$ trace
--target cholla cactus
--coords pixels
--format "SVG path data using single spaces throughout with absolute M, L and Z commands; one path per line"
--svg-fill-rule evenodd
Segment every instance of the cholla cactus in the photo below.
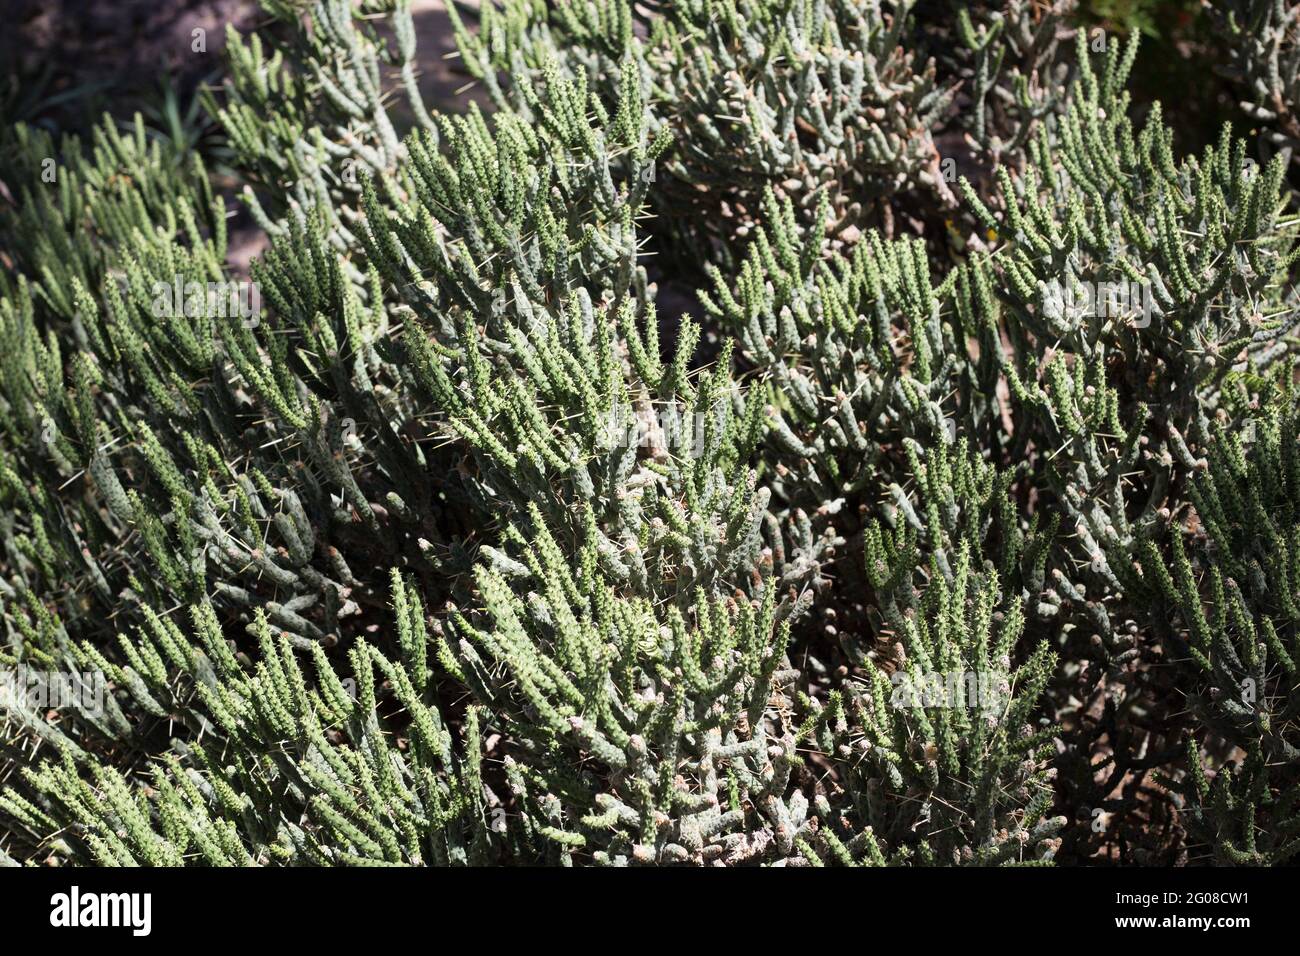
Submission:
M 776 627 L 775 587 L 765 581 L 761 604 L 707 597 L 703 590 L 687 616 L 670 603 L 665 614 L 652 600 L 620 598 L 598 572 L 598 542 L 592 528 L 577 567 L 569 567 L 553 537 L 543 529 L 526 566 L 516 561 L 511 580 L 489 566 L 477 572 L 487 620 L 481 628 L 455 614 L 451 631 L 463 680 L 491 709 L 512 743 L 504 768 L 516 802 L 506 830 L 534 856 L 562 863 L 586 860 L 613 865 L 692 862 L 729 864 L 790 859 L 800 836 L 816 827 L 792 772 L 797 763 L 792 715 L 780 689 L 798 676 L 783 660 L 790 620 Z
M 940 203 L 952 202 L 930 133 L 950 104 L 952 92 L 937 86 L 933 64 L 920 64 L 901 42 L 909 25 L 910 5 L 836 0 L 808 4 L 742 3 L 737 6 L 674 4 L 675 27 L 646 54 L 673 110 L 671 123 L 683 146 L 665 163 L 668 177 L 659 193 L 667 207 L 661 214 L 681 217 L 686 209 L 692 222 L 719 223 L 717 235 L 698 237 L 689 248 L 699 254 L 749 232 L 766 186 L 777 185 L 811 212 L 824 190 L 837 221 L 833 231 L 887 218 L 887 201 L 900 190 L 929 189 Z
M 224 205 L 216 199 L 201 160 L 196 156 L 184 164 L 148 135 L 143 118 L 138 113 L 126 132 L 106 119 L 95 129 L 88 145 L 71 136 L 57 142 L 44 130 L 19 124 L 4 147 L 19 202 L 4 209 L 3 249 L 13 270 L 0 274 L 0 289 L 14 295 L 18 275 L 29 275 L 42 281 L 36 293 L 58 316 L 81 325 L 84 335 L 95 335 L 89 316 L 78 316 L 78 296 L 95 295 L 107 271 L 124 272 L 122 265 L 104 254 L 105 244 L 131 244 L 138 259 L 162 250 L 179 230 L 193 241 L 195 254 L 203 257 L 199 268 L 218 279 L 225 254 L 226 226 Z
M 241 652 L 232 653 L 211 604 L 195 605 L 189 633 L 173 620 L 150 614 L 136 638 L 119 637 L 125 663 L 116 666 L 88 642 L 74 651 L 79 664 L 101 668 L 140 711 L 157 719 L 175 714 L 190 739 L 151 764 L 152 800 L 142 802 L 118 768 L 97 762 L 46 724 L 35 728 L 58 749 L 60 760 L 26 769 L 24 786 L 0 795 L 0 809 L 35 839 L 57 832 L 53 852 L 107 866 L 176 865 L 197 860 L 210 865 L 429 863 L 486 863 L 490 846 L 486 815 L 500 801 L 482 786 L 479 712 L 469 709 L 460 742 L 448 730 L 428 676 L 424 619 L 418 602 L 395 575 L 394 589 L 400 657 L 393 661 L 363 640 L 350 648 L 348 677 L 341 679 L 319 643 L 312 644 L 312 665 L 302 662 L 287 637 L 274 638 L 262 612 L 255 617 L 259 664 L 251 673 Z M 403 708 L 400 722 L 390 714 L 394 703 Z M 116 736 L 130 738 L 124 721 Z
M 1016 423 L 1013 450 L 1030 438 L 1052 454 L 1045 474 L 1081 544 L 1089 589 L 1121 591 L 1138 531 L 1151 525 L 1167 494 L 1199 466 L 1192 450 L 1208 440 L 1205 414 L 1228 370 L 1244 360 L 1264 365 L 1287 347 L 1279 342 L 1296 323 L 1285 278 L 1296 256 L 1291 228 L 1278 228 L 1283 164 L 1277 159 L 1262 171 L 1245 161 L 1245 143 L 1225 132 L 1201 157 L 1176 163 L 1158 110 L 1139 134 L 1128 121 L 1122 85 L 1137 48 L 1112 45 L 1099 74 L 1093 71 L 1082 48 L 1074 96 L 1054 135 L 1040 134 L 1032 163 L 1018 182 L 1000 172 L 1002 217 L 997 219 L 963 182 L 968 201 L 1004 245 L 958 278 L 958 309 L 968 327 L 1005 377 L 1011 400 L 1005 407 Z M 1133 481 L 1135 465 L 1147 477 Z
M 113 163 L 131 161 L 134 228 L 107 229 L 86 255 L 90 293 L 72 281 L 88 331 L 69 364 L 69 388 L 58 343 L 33 331 L 48 313 L 26 280 L 2 306 L 12 345 L 5 380 L 12 453 L 41 471 L 20 463 L 7 470 L 6 492 L 30 512 L 30 530 L 12 532 L 12 625 L 23 635 L 17 660 L 70 661 L 78 648 L 133 689 L 171 676 L 155 656 L 123 645 L 124 665 L 101 656 L 112 637 L 78 612 L 75 593 L 53 614 L 41 600 L 88 564 L 96 600 L 146 620 L 180 601 L 204 608 L 206 626 L 243 624 L 261 648 L 353 648 L 343 672 L 362 683 L 351 624 L 383 604 L 383 566 L 409 566 L 432 601 L 451 596 L 472 558 L 448 534 L 456 523 L 485 530 L 502 518 L 586 529 L 595 562 L 632 600 L 680 594 L 690 615 L 690 596 L 733 580 L 747 586 L 759 554 L 765 496 L 744 464 L 758 432 L 725 372 L 698 378 L 687 366 L 695 340 L 687 331 L 670 363 L 660 359 L 653 307 L 636 255 L 635 219 L 647 181 L 615 175 L 608 150 L 655 156 L 634 94 L 614 118 L 590 125 L 582 85 L 557 75 L 538 88 L 536 104 L 551 120 L 536 130 L 502 115 L 492 133 L 480 117 L 443 121 L 444 153 L 426 132 L 401 145 L 410 163 L 363 177 L 356 230 L 331 230 L 334 196 L 319 191 L 311 204 L 293 204 L 253 276 L 271 312 L 229 315 L 204 294 L 165 314 L 155 309 L 154 289 L 220 281 L 224 237 L 208 239 L 179 202 L 153 213 L 172 227 L 157 232 L 157 250 L 122 249 L 146 228 L 158 175 L 131 155 L 102 154 L 87 186 L 75 180 L 62 193 L 66 203 L 100 202 L 96 188 Z M 259 695 L 228 671 L 212 686 L 224 708 Z M 26 714 L 23 727 L 91 759 L 64 732 Z M 356 812 L 328 802 L 322 826 L 343 834 Z M 141 549 L 124 573 L 108 565 L 108 555 L 134 537 Z M 118 421 L 138 445 L 114 461 L 110 426 Z M 239 828 L 242 847 L 257 860 L 267 836 Z M 134 847 L 136 859 L 175 860 L 172 849 Z M 374 843 L 351 837 L 346 858 L 373 856 Z M 519 566 L 482 540 L 488 565 Z M 265 449 L 246 470 L 231 466 L 249 446 Z M 121 735 L 130 728 L 120 719 L 86 732 Z M 50 778 L 31 782 L 52 813 Z M 231 743 L 247 728 L 213 718 Z M 334 251 L 351 234 L 359 265 Z M 428 474 L 461 476 L 434 494 Z M 459 785 L 450 778 L 438 784 L 449 801 Z M 304 712 L 282 695 L 272 709 Z M 276 724 L 277 733 L 302 734 L 311 728 Z M 188 231 L 177 242 L 177 210 Z M 397 856 L 413 861 L 416 841 Z
M 825 0 L 797 5 L 748 0 L 739 4 L 671 3 L 656 11 L 643 42 L 633 35 L 634 12 L 624 0 L 610 0 L 594 6 L 564 2 L 549 11 L 529 3 L 508 3 L 502 12 L 487 3 L 478 34 L 457 33 L 465 60 L 504 107 L 519 109 L 519 97 L 499 86 L 494 71 L 509 71 L 514 81 L 554 60 L 607 92 L 628 69 L 643 82 L 652 116 L 672 130 L 676 144 L 655 169 L 655 188 L 650 195 L 661 233 L 674 241 L 686 260 L 732 262 L 740 240 L 760 221 L 764 189 L 778 184 L 810 213 L 825 192 L 836 215 L 836 232 L 871 221 L 893 223 L 887 200 L 902 190 L 928 190 L 940 205 L 953 203 L 930 133 L 951 103 L 952 91 L 937 85 L 933 64 L 921 64 L 902 41 L 909 28 L 911 2 L 886 5 L 874 0 Z
M 351 0 L 322 0 L 311 4 L 305 18 L 301 8 L 276 2 L 266 5 L 275 25 L 269 52 L 259 32 L 246 40 L 228 26 L 229 82 L 217 93 L 205 91 L 205 103 L 224 129 L 244 171 L 243 199 L 267 235 L 283 235 L 287 209 L 314 206 L 326 214 L 330 240 L 339 252 L 353 246 L 362 177 L 396 169 L 407 155 L 397 132 L 382 71 L 389 62 L 398 62 L 403 96 L 424 129 L 436 139 L 437 128 L 424 106 L 415 77 L 415 34 L 409 0 L 393 3 L 389 11 L 396 52 L 372 31 L 356 23 Z
M 958 115 L 975 150 L 996 164 L 1004 154 L 1017 155 L 1032 134 L 1038 121 L 1060 108 L 1068 65 L 1057 56 L 1061 40 L 1069 34 L 1068 21 L 1078 4 L 1073 0 L 1057 0 L 1049 5 L 1022 0 L 1010 0 L 990 10 L 963 4 L 956 5 L 957 29 L 959 40 L 957 70 L 970 73 L 963 84 L 970 106 Z
M 1176 787 L 1188 803 L 1188 821 L 1197 842 L 1225 864 L 1280 864 L 1300 851 L 1300 820 L 1296 798 L 1300 761 L 1294 737 L 1294 681 L 1300 622 L 1300 514 L 1297 510 L 1300 477 L 1295 388 L 1291 363 L 1284 363 L 1262 395 L 1236 403 L 1239 418 L 1231 431 L 1219 423 L 1206 468 L 1194 482 L 1188 518 L 1172 527 L 1166 557 L 1153 541 L 1145 544 L 1141 569 L 1159 598 L 1153 616 L 1186 678 L 1187 700 L 1197 725 L 1187 740 L 1188 766 Z
M 1121 739 L 1114 726 L 1123 708 L 1151 695 L 1174 692 L 1143 677 L 1160 655 L 1160 646 L 1146 635 L 1146 611 L 1133 570 L 1142 542 L 1185 497 L 1213 435 L 1208 421 L 1231 369 L 1264 368 L 1286 352 L 1296 316 L 1288 275 L 1295 258 L 1292 222 L 1283 216 L 1282 159 L 1261 169 L 1246 161 L 1246 143 L 1225 134 L 1200 156 L 1174 161 L 1170 132 L 1155 109 L 1139 133 L 1127 118 L 1123 83 L 1135 51 L 1109 47 L 1100 71 L 1091 66 L 1080 38 L 1079 72 L 1065 113 L 1041 126 L 1023 176 L 999 173 L 1002 216 L 995 216 L 966 185 L 962 192 L 1000 245 L 956 276 L 956 304 L 962 327 L 979 340 L 980 393 L 1000 396 L 988 408 L 1004 418 L 1004 428 L 990 428 L 988 444 L 1009 462 L 1035 461 L 1036 485 L 1061 514 L 1063 565 L 1054 568 L 1035 613 L 1069 625 L 1078 666 L 1053 693 L 1056 707 L 1101 717 L 1083 719 L 1060 762 L 1062 786 L 1084 815 L 1100 811 L 1116 814 L 1104 838 L 1117 841 L 1132 816 L 1163 798 L 1138 796 L 1154 766 L 1167 757 L 1174 728 L 1140 727 Z M 1090 764 L 1112 758 L 1117 769 L 1100 784 Z M 1079 826 L 1081 852 L 1097 851 L 1086 826 Z
M 229 82 L 207 99 L 229 139 L 243 198 L 268 242 L 246 278 L 227 268 L 226 205 L 201 163 L 106 120 L 87 145 L 19 126 L 7 135 L 0 288 L 0 659 L 5 674 L 74 674 L 72 698 L 45 699 L 0 684 L 0 861 L 124 864 L 1012 864 L 1109 852 L 1158 804 L 1226 862 L 1284 862 L 1295 844 L 1286 676 L 1296 655 L 1293 366 L 1295 230 L 1280 157 L 1258 170 L 1231 133 L 1196 157 L 1178 158 L 1158 107 L 1135 129 L 1125 88 L 1137 46 L 1095 52 L 1080 34 L 1073 82 L 1059 80 L 1058 23 L 1014 2 L 963 17 L 934 67 L 923 63 L 909 5 L 866 2 L 489 5 L 458 42 L 494 106 L 454 115 L 420 103 L 410 4 L 267 1 L 271 30 L 231 41 Z M 947 196 L 933 136 L 965 128 L 978 159 L 999 162 L 992 189 L 961 184 L 962 211 L 981 231 L 929 229 Z M 649 240 L 708 265 L 698 315 L 667 315 L 643 258 Z M 1117 838 L 1072 825 L 1093 808 L 1122 817 Z M 1258 429 L 1247 451 L 1224 431 L 1250 418 Z M 393 92 L 411 100 L 409 131 L 389 111 Z M 958 80 L 971 116 L 946 115 Z M 889 235 L 896 212 L 925 238 Z M 1241 681 L 1254 681 L 1256 707 L 1238 704 Z M 1148 788 L 1158 769 L 1177 796 Z
M 1217 9 L 1228 40 L 1229 74 L 1241 86 L 1242 108 L 1268 130 L 1275 144 L 1293 150 L 1300 142 L 1300 115 L 1296 112 L 1300 101 L 1300 9 L 1281 0 L 1240 0 Z
M 998 608 L 998 575 L 980 573 L 971 551 L 962 548 L 953 571 L 951 586 L 932 564 L 933 580 L 914 608 L 896 618 L 898 640 L 892 674 L 876 666 L 810 720 L 802 732 L 828 749 L 843 769 L 837 790 L 815 800 L 830 824 L 816 835 L 819 854 L 841 863 L 891 864 L 907 861 L 953 864 L 1045 863 L 1052 859 L 1065 818 L 1047 816 L 1053 800 L 1049 759 L 1055 727 L 1034 728 L 1030 717 L 1052 670 L 1052 653 L 1041 644 L 1020 667 L 1010 663 L 1024 623 L 1018 600 Z M 878 588 L 908 591 L 915 551 L 899 550 L 893 567 L 880 559 L 872 573 Z
M 733 277 L 712 268 L 713 292 L 701 295 L 705 308 L 738 338 L 744 359 L 770 375 L 774 403 L 769 413 L 770 440 L 775 447 L 775 488 L 798 507 L 819 503 L 827 507 L 862 490 L 881 469 L 891 423 L 896 437 L 950 443 L 954 433 L 941 405 L 947 389 L 942 365 L 935 376 L 934 360 L 948 349 L 937 321 L 942 297 L 933 287 L 923 243 L 915 241 L 882 242 L 876 233 L 869 234 L 849 258 L 821 259 L 822 233 L 813 226 L 801 236 L 792 202 L 768 192 L 766 216 L 769 225 L 758 230 L 747 257 Z

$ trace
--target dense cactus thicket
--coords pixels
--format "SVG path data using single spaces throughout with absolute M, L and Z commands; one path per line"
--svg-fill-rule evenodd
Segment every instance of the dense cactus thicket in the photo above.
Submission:
M 1286 863 L 1300 850 L 1300 754 L 1293 687 L 1300 654 L 1300 462 L 1295 361 L 1300 220 L 1289 183 L 1297 85 L 1296 9 L 1278 0 L 1223 11 L 1220 55 L 1236 99 L 1216 141 L 1190 149 L 1159 102 L 1134 104 L 1139 42 L 1088 29 L 1072 3 L 914 4 L 905 0 L 490 0 L 449 10 L 462 67 L 486 95 L 476 102 L 425 102 L 410 0 L 265 2 L 256 33 L 229 32 L 222 77 L 201 99 L 221 134 L 223 171 L 135 119 L 62 136 L 19 122 L 4 131 L 0 224 L 0 862 L 19 864 L 844 865 Z M 264 239 L 247 273 L 227 254 L 232 216 Z

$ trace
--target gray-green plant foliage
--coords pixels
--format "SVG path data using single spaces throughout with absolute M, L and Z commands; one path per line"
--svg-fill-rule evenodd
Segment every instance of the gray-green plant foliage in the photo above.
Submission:
M 1201 154 L 1181 156 L 1157 106 L 1139 124 L 1126 91 L 1137 43 L 1058 44 L 1064 6 L 1040 24 L 1017 2 L 960 19 L 951 57 L 928 60 L 907 5 L 851 0 L 488 5 L 454 19 L 466 69 L 487 87 L 494 109 L 455 113 L 420 100 L 409 3 L 372 11 L 324 0 L 308 8 L 268 1 L 269 28 L 229 42 L 225 86 L 206 97 L 236 156 L 239 198 L 268 241 L 246 277 L 226 264 L 229 205 L 202 163 L 107 121 L 84 142 L 18 126 L 5 142 L 17 202 L 0 210 L 0 481 L 0 594 L 5 672 L 97 674 L 106 692 L 46 707 L 19 693 L 0 697 L 0 861 L 27 863 L 734 865 L 1044 864 L 1090 839 L 1069 816 L 1095 785 L 1073 707 L 1100 689 L 1147 707 L 1150 661 L 1179 655 L 1179 690 L 1196 704 L 1162 772 L 1169 803 L 1190 820 L 1188 844 L 1227 862 L 1283 862 L 1295 852 L 1296 748 L 1287 738 L 1300 583 L 1293 375 L 1295 226 L 1282 157 L 1258 168 L 1229 130 Z M 645 252 L 652 242 L 697 264 L 699 315 L 664 315 Z M 934 135 L 959 127 L 996 171 L 981 183 L 946 184 Z M 904 236 L 894 215 L 950 216 L 946 232 Z M 399 134 L 389 93 L 409 99 L 414 128 Z M 1230 434 L 1256 422 L 1249 450 Z

